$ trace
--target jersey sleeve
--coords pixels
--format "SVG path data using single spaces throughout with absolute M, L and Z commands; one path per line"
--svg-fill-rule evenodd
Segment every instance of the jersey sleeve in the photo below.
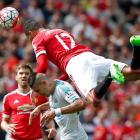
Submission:
M 80 98 L 76 92 L 75 92 L 71 86 L 67 84 L 62 84 L 64 85 L 60 85 L 59 88 L 59 89 L 61 93 L 60 93 L 68 103 L 72 103 L 73 102 L 79 98 Z
M 12 110 L 10 106 L 8 97 L 6 96 L 5 95 L 3 102 L 3 107 L 2 116 L 5 118 L 9 118 L 11 114 Z
M 43 54 L 42 54 L 38 56 L 37 59 L 37 63 L 36 72 L 39 73 L 46 73 L 48 66 L 47 56 Z
M 32 44 L 34 52 L 35 52 L 36 57 L 37 59 L 39 55 L 40 56 L 42 54 L 43 54 L 47 55 L 45 47 L 44 43 L 45 45 L 44 40 L 44 39 L 39 36 L 33 40 Z

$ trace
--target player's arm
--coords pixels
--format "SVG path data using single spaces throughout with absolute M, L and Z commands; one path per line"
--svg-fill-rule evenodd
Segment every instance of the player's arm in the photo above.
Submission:
M 44 38 L 42 36 L 38 36 L 33 40 L 32 44 L 34 52 L 36 56 L 37 63 L 36 72 L 39 73 L 46 73 L 47 67 L 48 69 L 48 61 L 46 49 L 44 45 Z
M 2 117 L 1 128 L 7 132 L 8 133 L 16 134 L 15 133 L 15 128 L 16 124 L 14 124 L 10 123 L 11 116 L 10 118 L 10 116 L 12 111 L 11 107 L 9 103 L 10 100 L 7 95 L 8 95 L 8 94 L 4 97 L 3 102 L 3 108 Z
M 84 109 L 86 104 L 79 96 L 78 93 L 75 92 L 71 85 L 67 83 L 67 84 L 64 85 L 59 87 L 58 92 L 60 92 L 61 96 L 63 97 L 65 101 L 69 103 L 69 105 L 59 108 L 58 107 L 55 111 L 54 109 L 55 113 L 56 116 L 57 114 L 57 112 L 61 111 L 59 112 L 63 115 L 64 114 L 68 114 L 78 112 Z
M 39 73 L 46 73 L 48 66 L 48 62 L 47 55 L 46 54 L 42 54 L 38 56 L 37 59 L 37 63 L 36 72 Z
M 7 125 L 9 124 L 10 118 L 11 117 L 4 118 L 6 117 L 2 117 L 1 128 L 6 131 Z
M 85 108 L 85 103 L 80 97 L 78 100 L 77 98 L 74 102 L 67 106 L 55 109 L 55 114 L 56 116 L 58 112 L 59 115 L 59 111 L 60 109 L 60 114 L 63 114 L 61 115 L 65 114 L 69 114 L 81 111 L 82 110 Z
M 40 112 L 43 111 L 50 109 L 49 108 L 49 102 L 46 102 L 36 107 L 38 108 Z
M 58 91 L 60 95 L 61 93 L 62 99 L 63 97 L 65 101 L 66 100 L 69 104 L 69 105 L 59 108 L 58 106 L 58 108 L 49 110 L 45 112 L 41 120 L 41 124 L 42 126 L 46 124 L 55 118 L 55 116 L 61 116 L 59 115 L 69 114 L 81 111 L 82 110 L 85 108 L 86 104 L 78 95 L 75 91 L 70 88 L 66 86 L 61 86 L 58 90 L 57 88 L 57 93 Z
M 29 125 L 31 125 L 33 118 L 37 117 L 41 112 L 49 109 L 49 102 L 46 102 L 42 104 L 37 106 L 30 114 L 29 121 Z
M 10 117 L 5 117 L 5 115 L 3 115 L 1 124 L 1 128 L 8 133 L 9 133 L 15 134 L 16 132 L 15 133 L 15 128 L 16 124 L 10 124 Z
M 85 102 L 80 98 L 78 99 L 77 99 L 72 103 L 64 107 L 53 109 L 46 111 L 43 116 L 41 120 L 41 126 L 44 126 L 45 125 L 55 118 L 55 116 L 61 116 L 59 115 L 69 114 L 73 113 L 78 112 L 84 109 L 85 105 Z

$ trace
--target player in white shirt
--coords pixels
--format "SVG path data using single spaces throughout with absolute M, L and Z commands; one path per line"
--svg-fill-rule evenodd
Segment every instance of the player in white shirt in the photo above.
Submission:
M 80 122 L 79 118 L 79 114 L 78 111 L 83 110 L 85 106 L 85 104 L 84 102 L 78 95 L 74 90 L 72 86 L 69 83 L 59 80 L 54 81 L 50 80 L 47 79 L 45 74 L 37 74 L 33 85 L 32 88 L 36 91 L 41 95 L 49 97 L 49 104 L 48 102 L 39 106 L 32 112 L 30 116 L 30 120 L 29 124 L 31 124 L 32 120 L 36 118 L 34 117 L 43 110 L 47 110 L 42 118 L 41 123 L 42 127 L 44 125 L 53 119 L 55 119 L 55 120 L 58 125 L 60 129 L 60 139 L 63 140 L 88 140 L 88 137 Z

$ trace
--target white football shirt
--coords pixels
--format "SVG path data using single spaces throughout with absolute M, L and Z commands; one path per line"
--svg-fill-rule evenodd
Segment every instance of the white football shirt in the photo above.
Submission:
M 88 140 L 88 137 L 80 122 L 79 118 L 79 114 L 78 113 L 74 113 L 72 114 L 68 114 L 57 116 L 56 115 L 55 120 L 58 125 L 60 129 L 60 134 L 61 140 Z M 57 80 L 56 83 L 56 87 L 54 92 L 50 97 L 49 99 L 50 103 L 50 107 L 54 109 L 63 107 L 68 105 L 75 101 L 76 99 L 80 98 L 77 93 L 73 90 L 72 86 L 68 83 L 60 80 Z

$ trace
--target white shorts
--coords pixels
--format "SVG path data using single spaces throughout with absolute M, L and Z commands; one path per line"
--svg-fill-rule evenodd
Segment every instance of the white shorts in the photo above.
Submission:
M 86 97 L 90 90 L 96 87 L 98 82 L 102 81 L 108 74 L 109 73 L 111 64 L 115 63 L 118 64 L 120 70 L 124 69 L 123 68 L 126 64 L 116 61 L 109 59 L 107 59 L 101 56 L 95 55 L 94 53 L 90 52 L 85 52 L 72 58 L 68 63 L 66 67 L 66 71 L 70 78 L 74 83 L 78 91 L 81 95 L 85 95 L 82 97 Z

